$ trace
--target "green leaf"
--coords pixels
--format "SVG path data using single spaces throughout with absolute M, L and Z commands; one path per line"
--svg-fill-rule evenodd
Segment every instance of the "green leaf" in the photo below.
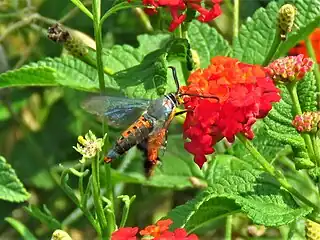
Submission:
M 42 61 L 28 65 L 16 70 L 6 72 L 0 75 L 0 88 L 11 87 L 36 86 L 64 86 L 80 90 L 91 91 L 98 91 L 98 78 L 96 70 L 92 67 L 84 63 L 79 60 L 69 56 L 70 57 L 54 58 L 47 58 Z M 108 82 L 108 78 L 106 75 L 106 82 Z
M 54 230 L 62 228 L 61 223 L 55 218 L 54 218 L 49 210 L 44 204 L 43 209 L 44 210 L 39 209 L 37 206 L 33 205 L 29 205 L 28 207 L 24 207 L 25 210 L 31 215 L 37 219 L 42 223 L 52 230 Z
M 193 200 L 188 202 L 184 205 L 178 207 L 169 213 L 169 217 L 173 220 L 174 224 L 171 228 L 184 227 L 189 231 L 193 231 L 209 222 L 240 210 L 244 212 L 252 219 L 255 224 L 259 224 L 267 226 L 278 226 L 289 223 L 310 213 L 312 209 L 299 207 L 288 192 L 282 189 L 271 176 L 263 172 L 255 170 L 241 170 L 227 175 L 216 181 L 204 192 L 199 195 Z
M 265 9 L 263 8 L 258 9 L 254 14 L 252 18 L 250 17 L 246 20 L 245 24 L 242 25 L 239 30 L 239 35 L 234 39 L 233 44 L 233 56 L 241 61 L 248 63 L 262 64 L 272 44 L 273 40 L 275 36 L 277 25 L 277 18 L 279 6 L 276 2 L 271 2 Z
M 169 136 L 167 149 L 163 157 L 160 157 L 161 163 L 156 167 L 154 175 L 150 179 L 146 179 L 143 173 L 143 156 L 138 156 L 132 159 L 131 164 L 136 164 L 136 171 L 134 171 L 134 167 L 129 163 L 127 167 L 128 171 L 112 171 L 112 178 L 114 182 L 123 182 L 141 184 L 147 186 L 178 189 L 190 188 L 194 187 L 190 181 L 190 177 L 195 177 L 201 182 L 205 184 L 206 183 L 204 179 L 202 171 L 199 168 L 194 162 L 192 156 L 186 152 L 183 148 L 183 142 L 180 134 L 177 136 Z M 129 157 L 130 153 L 129 151 L 122 161 L 126 161 L 126 157 Z
M 198 53 L 200 60 L 200 64 L 201 68 L 207 67 L 210 63 L 210 59 L 215 56 L 224 56 L 228 55 L 231 49 L 227 41 L 217 32 L 215 28 L 209 26 L 198 21 L 195 20 L 190 23 L 188 30 L 188 38 L 190 42 L 191 49 L 196 51 Z
M 296 6 L 298 13 L 296 17 L 295 22 L 299 29 L 294 28 L 292 32 L 288 36 L 287 40 L 281 44 L 279 48 L 275 54 L 274 59 L 278 58 L 284 55 L 293 47 L 300 41 L 308 37 L 313 31 L 317 27 L 319 27 L 320 17 L 320 0 L 296 0 L 291 2 Z
M 23 239 L 28 240 L 37 240 L 37 239 L 29 230 L 26 226 L 19 221 L 14 219 L 15 218 L 8 217 L 4 219 L 20 234 Z
M 313 72 L 308 72 L 310 73 L 307 73 L 303 80 L 299 81 L 298 84 L 297 89 L 297 93 L 299 97 L 300 107 L 301 105 L 302 112 L 309 111 L 317 111 L 317 95 L 315 94 L 316 90 L 316 81 Z
M 15 172 L 2 156 L 0 156 L 0 199 L 1 199 L 12 202 L 20 202 L 25 201 L 29 198 L 29 194 L 23 186 L 23 185 L 18 178 L 15 173 Z

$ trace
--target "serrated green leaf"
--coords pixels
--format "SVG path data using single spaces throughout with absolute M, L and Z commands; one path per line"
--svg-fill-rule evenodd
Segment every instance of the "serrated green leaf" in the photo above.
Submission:
M 193 200 L 183 205 L 178 207 L 169 213 L 169 217 L 173 220 L 174 224 L 173 228 L 184 227 L 189 231 L 193 231 L 208 222 L 239 210 L 244 212 L 252 219 L 254 223 L 269 226 L 278 226 L 289 223 L 311 212 L 312 208 L 303 208 L 299 207 L 288 192 L 282 189 L 271 176 L 263 172 L 255 170 L 241 170 L 225 176 L 214 183 L 208 189 Z
M 0 157 L 0 199 L 1 199 L 12 202 L 20 202 L 25 201 L 29 198 L 29 194 L 23 186 L 23 185 L 18 178 L 14 170 L 6 161 L 1 155 Z
M 239 30 L 239 35 L 234 39 L 233 46 L 233 56 L 241 61 L 248 63 L 258 64 L 262 64 L 272 44 L 273 40 L 275 36 L 277 25 L 277 18 L 279 6 L 276 2 L 271 2 L 265 9 L 263 8 L 258 9 L 254 14 L 252 18 L 250 17 L 246 20 L 245 24 L 242 25 Z
M 317 27 L 319 27 L 320 17 L 320 0 L 295 0 L 290 2 L 296 6 L 298 13 L 296 17 L 295 22 L 299 29 L 294 28 L 292 32 L 288 36 L 286 41 L 281 44 L 274 57 L 275 59 L 280 57 L 284 55 L 293 47 L 300 41 L 308 37 L 313 31 Z
M 42 223 L 52 230 L 60 229 L 62 226 L 60 222 L 55 218 L 52 215 L 45 205 L 43 206 L 43 210 L 39 209 L 37 206 L 33 205 L 29 205 L 28 207 L 24 207 L 25 210 L 31 215 L 37 219 Z
M 297 91 L 298 97 L 299 95 L 299 100 L 302 111 L 302 112 L 311 111 L 317 111 L 317 102 L 316 87 L 316 82 L 313 71 L 306 74 L 306 75 L 302 80 L 298 82 Z
M 214 28 L 195 20 L 190 23 L 188 30 L 188 38 L 190 42 L 191 49 L 196 51 L 198 53 L 200 60 L 200 64 L 201 68 L 207 67 L 210 63 L 210 59 L 215 56 L 224 56 L 228 55 L 231 49 L 228 43 Z
M 192 156 L 185 151 L 186 150 L 181 151 L 183 148 L 183 142 L 180 135 L 178 136 L 169 136 L 168 141 L 168 146 L 166 151 L 163 157 L 160 157 L 161 163 L 156 167 L 154 175 L 150 179 L 146 179 L 143 173 L 143 157 L 138 155 L 137 159 L 131 160 L 135 163 L 139 161 L 138 172 L 133 171 L 132 168 L 128 167 L 129 171 L 119 172 L 114 170 L 112 173 L 112 178 L 114 182 L 119 182 L 136 183 L 148 186 L 177 189 L 192 188 L 193 186 L 190 181 L 190 177 L 196 177 L 205 184 L 203 173 L 199 168 L 194 162 Z
M 8 217 L 4 219 L 20 234 L 23 239 L 28 240 L 37 240 L 37 239 L 30 231 L 26 226 L 19 221 L 13 218 Z
M 9 71 L 0 75 L 0 88 L 10 87 L 37 86 L 64 86 L 81 90 L 92 91 L 98 91 L 98 78 L 96 70 L 92 67 L 72 57 L 64 57 L 60 58 L 46 58 L 45 60 L 34 63 L 13 71 Z M 115 88 L 116 85 L 108 84 Z

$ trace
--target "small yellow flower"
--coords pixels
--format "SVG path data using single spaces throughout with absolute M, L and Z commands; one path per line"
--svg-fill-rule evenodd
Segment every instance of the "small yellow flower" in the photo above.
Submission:
M 57 230 L 56 229 L 52 235 L 51 240 L 72 240 L 72 239 L 68 234 L 68 233 L 62 230 L 58 229 Z
M 92 158 L 92 157 L 96 156 L 97 153 L 102 151 L 102 149 L 106 135 L 105 134 L 104 138 L 97 138 L 89 129 L 89 132 L 84 136 L 86 137 L 80 136 L 78 138 L 78 142 L 76 147 L 72 147 L 83 156 L 81 160 L 79 161 L 82 163 L 84 163 L 86 159 Z

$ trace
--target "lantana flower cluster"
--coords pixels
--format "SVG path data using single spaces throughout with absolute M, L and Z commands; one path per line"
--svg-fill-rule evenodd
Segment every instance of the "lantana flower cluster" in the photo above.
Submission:
M 143 229 L 139 232 L 142 237 L 143 235 L 142 239 L 165 240 L 198 240 L 198 237 L 194 234 L 188 235 L 185 229 L 181 228 L 176 228 L 173 232 L 169 231 L 169 226 L 174 222 L 170 219 L 165 219 L 167 220 L 160 220 L 154 225 L 147 226 L 147 227 Z M 136 236 L 139 230 L 138 227 L 125 227 L 119 229 L 112 234 L 111 240 L 137 240 L 137 236 Z
M 299 56 L 291 56 L 280 58 L 276 60 L 271 63 L 265 68 L 267 72 L 275 81 L 284 83 L 288 83 L 301 80 L 305 75 L 307 72 L 311 71 L 313 64 L 313 62 L 311 58 L 307 58 L 302 54 L 297 55 Z
M 169 31 L 174 31 L 181 23 L 185 21 L 187 15 L 186 13 L 187 9 L 191 9 L 199 13 L 198 20 L 202 22 L 207 22 L 211 21 L 220 15 L 222 12 L 219 4 L 223 1 L 221 0 L 211 0 L 211 7 L 212 8 L 208 9 L 202 6 L 204 1 L 200 0 L 142 0 L 143 5 L 152 8 L 145 8 L 145 12 L 150 15 L 158 13 L 158 8 L 162 7 L 168 9 L 170 12 L 172 19 L 171 23 L 169 27 Z M 127 0 L 130 2 L 133 0 Z
M 276 102 L 280 100 L 279 90 L 275 86 L 272 80 L 266 73 L 264 68 L 258 65 L 245 64 L 233 58 L 219 56 L 211 59 L 211 64 L 205 69 L 198 69 L 190 75 L 187 86 L 181 87 L 181 92 L 185 94 L 195 94 L 205 96 L 214 96 L 219 98 L 219 102 L 214 98 L 204 98 L 193 96 L 185 96 L 184 101 L 185 109 L 191 109 L 187 113 L 186 119 L 184 125 L 184 136 L 187 141 L 185 145 L 186 150 L 193 154 L 195 158 L 195 162 L 201 167 L 207 161 L 205 156 L 214 152 L 213 145 L 225 137 L 230 142 L 234 142 L 236 134 L 241 133 L 245 135 L 248 139 L 252 139 L 254 134 L 251 128 L 258 118 L 264 118 L 272 108 L 271 102 Z
M 310 132 L 314 133 L 317 132 L 320 127 L 320 112 L 304 112 L 304 113 L 300 115 L 296 115 L 293 121 L 292 120 L 292 125 L 300 132 Z

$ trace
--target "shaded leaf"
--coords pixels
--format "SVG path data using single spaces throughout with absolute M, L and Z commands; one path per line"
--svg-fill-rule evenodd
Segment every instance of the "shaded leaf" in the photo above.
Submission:
M 37 239 L 30 231 L 26 226 L 19 221 L 13 218 L 9 217 L 8 217 L 4 219 L 21 235 L 22 239 L 29 240 L 37 240 Z
M 23 186 L 23 185 L 18 178 L 15 173 L 14 169 L 8 164 L 4 158 L 0 156 L 0 199 L 1 199 L 12 202 L 20 202 L 25 201 L 29 198 L 29 194 Z
M 31 215 L 37 219 L 42 223 L 44 224 L 52 230 L 59 229 L 62 227 L 60 222 L 55 218 L 52 215 L 45 205 L 43 206 L 43 210 L 39 209 L 37 206 L 33 205 L 29 205 L 28 207 L 24 207 L 25 210 Z

